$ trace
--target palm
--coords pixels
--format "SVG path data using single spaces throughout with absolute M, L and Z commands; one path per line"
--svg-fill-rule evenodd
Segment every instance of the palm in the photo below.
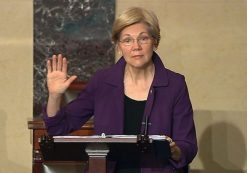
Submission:
M 76 78 L 76 76 L 73 76 L 69 78 L 67 78 L 67 62 L 66 58 L 62 58 L 62 55 L 57 55 L 59 56 L 53 55 L 52 60 L 48 60 L 47 63 L 47 67 L 48 71 L 47 76 L 47 82 L 48 90 L 50 94 L 60 94 L 64 93 L 69 86 Z
M 48 74 L 47 75 L 47 81 L 48 89 L 50 93 L 54 93 L 61 94 L 65 92 L 65 91 L 68 87 L 67 83 L 66 82 L 67 78 L 66 80 L 67 75 L 66 73 L 59 71 L 54 71 Z

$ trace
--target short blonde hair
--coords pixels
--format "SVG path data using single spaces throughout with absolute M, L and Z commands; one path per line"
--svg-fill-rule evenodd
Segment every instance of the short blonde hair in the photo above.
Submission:
M 123 11 L 123 12 L 115 21 L 113 25 L 112 32 L 112 40 L 115 45 L 116 45 L 119 40 L 120 34 L 123 29 L 131 25 L 138 23 L 143 23 L 147 25 L 149 30 L 149 32 L 151 35 L 155 40 L 155 47 L 157 48 L 159 44 L 160 40 L 160 31 L 158 19 L 156 15 L 151 11 L 138 7 L 133 7 Z

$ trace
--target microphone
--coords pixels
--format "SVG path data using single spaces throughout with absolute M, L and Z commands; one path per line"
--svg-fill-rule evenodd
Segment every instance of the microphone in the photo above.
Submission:
M 137 137 L 137 145 L 139 148 L 141 152 L 146 152 L 149 148 L 150 144 L 150 140 L 148 134 L 148 121 L 149 119 L 147 115 L 145 118 L 145 124 L 144 133 L 138 134 Z
M 144 136 L 148 136 L 148 117 L 146 115 L 145 119 L 145 123 Z

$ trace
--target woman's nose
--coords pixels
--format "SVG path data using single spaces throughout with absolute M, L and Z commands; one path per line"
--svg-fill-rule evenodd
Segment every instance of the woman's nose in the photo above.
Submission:
M 132 48 L 135 49 L 140 49 L 141 47 L 141 45 L 138 39 L 134 39 L 133 42 Z

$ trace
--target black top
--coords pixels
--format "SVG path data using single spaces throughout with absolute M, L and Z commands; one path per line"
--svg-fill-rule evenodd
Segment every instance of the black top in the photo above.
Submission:
M 147 100 L 141 101 L 134 100 L 126 96 L 125 95 L 124 104 L 124 135 L 135 135 L 140 134 L 141 130 L 141 125 L 145 107 L 146 101 Z M 140 166 L 139 159 L 134 159 L 133 152 L 131 157 L 127 152 L 123 153 L 121 158 L 118 162 L 115 173 L 140 173 Z
M 134 100 L 126 96 L 125 95 L 124 104 L 125 106 L 124 111 L 125 115 L 124 120 L 124 134 L 127 135 L 136 135 L 140 133 L 141 129 L 141 124 L 144 112 L 146 101 L 147 100 L 141 101 Z

